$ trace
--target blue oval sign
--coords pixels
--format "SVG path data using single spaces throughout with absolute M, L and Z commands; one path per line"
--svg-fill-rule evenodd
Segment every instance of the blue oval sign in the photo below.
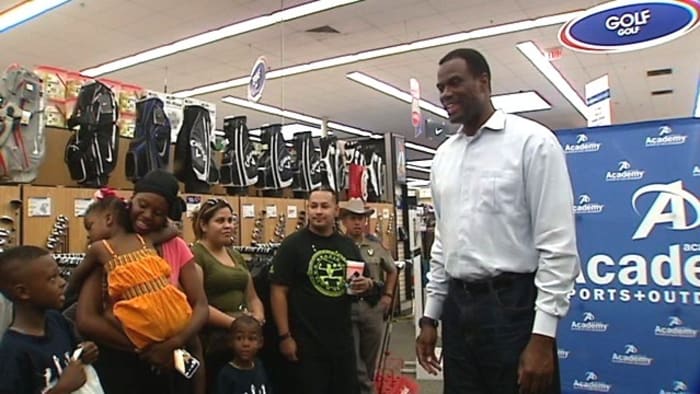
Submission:
M 699 25 L 700 17 L 700 2 L 693 0 L 668 0 L 646 1 L 618 0 L 591 8 L 582 15 L 566 23 L 559 31 L 559 40 L 565 46 L 573 50 L 591 53 L 604 53 L 630 51 L 649 47 L 667 42 L 686 34 Z
M 250 101 L 257 102 L 261 99 L 264 89 L 266 80 L 266 76 L 267 66 L 265 57 L 261 56 L 256 61 L 252 69 L 248 85 L 248 98 Z

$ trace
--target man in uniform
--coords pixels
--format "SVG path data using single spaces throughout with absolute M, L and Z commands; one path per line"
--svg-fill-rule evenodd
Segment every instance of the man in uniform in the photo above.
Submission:
M 374 209 L 366 207 L 363 201 L 358 198 L 354 198 L 341 205 L 340 214 L 346 235 L 355 241 L 360 250 L 363 260 L 368 267 L 371 276 L 375 283 L 382 283 L 370 297 L 355 297 L 353 301 L 352 310 L 353 334 L 355 339 L 355 351 L 357 362 L 358 379 L 361 386 L 361 394 L 372 394 L 376 392 L 374 388 L 373 380 L 377 358 L 380 349 L 383 330 L 384 317 L 393 305 L 393 297 L 397 276 L 397 269 L 389 252 L 378 242 L 368 239 L 365 233 L 369 216 L 373 213 Z

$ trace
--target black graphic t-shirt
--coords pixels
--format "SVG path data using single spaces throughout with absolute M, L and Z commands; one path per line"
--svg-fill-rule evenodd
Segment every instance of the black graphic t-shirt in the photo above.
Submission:
M 43 394 L 57 382 L 63 370 L 67 365 L 72 354 L 78 344 L 73 332 L 71 323 L 59 313 L 55 311 L 48 311 L 46 317 L 45 336 L 34 336 L 24 334 L 8 329 L 5 333 L 0 344 L 0 394 Z
M 216 394 L 273 394 L 262 364 L 258 361 L 256 361 L 253 369 L 245 370 L 235 367 L 229 363 L 222 368 L 218 374 L 216 389 Z
M 339 352 L 352 351 L 353 344 L 350 314 L 351 300 L 346 291 L 346 260 L 362 261 L 359 249 L 352 240 L 339 233 L 335 233 L 328 237 L 323 237 L 304 228 L 289 236 L 282 242 L 274 258 L 270 281 L 289 287 L 289 315 L 291 332 L 303 352 Z

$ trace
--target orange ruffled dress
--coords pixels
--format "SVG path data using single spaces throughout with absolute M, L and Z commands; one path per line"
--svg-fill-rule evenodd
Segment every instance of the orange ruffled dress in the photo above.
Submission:
M 152 343 L 165 341 L 183 330 L 191 317 L 192 311 L 185 294 L 170 283 L 169 278 L 171 269 L 169 264 L 144 242 L 143 238 L 137 235 L 143 247 L 133 252 L 117 255 L 106 240 L 101 241 L 113 257 L 106 265 L 108 288 L 108 293 L 113 302 L 113 313 L 122 324 L 124 332 L 137 349 L 141 349 Z

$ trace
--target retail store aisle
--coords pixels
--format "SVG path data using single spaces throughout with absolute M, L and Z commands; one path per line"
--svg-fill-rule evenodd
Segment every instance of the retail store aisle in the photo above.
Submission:
M 390 348 L 391 357 L 395 357 L 410 361 L 415 361 L 415 334 L 412 320 L 400 319 L 393 324 L 392 334 Z M 442 394 L 442 381 L 420 381 L 420 394 Z M 415 375 L 411 375 L 410 378 L 415 379 Z

